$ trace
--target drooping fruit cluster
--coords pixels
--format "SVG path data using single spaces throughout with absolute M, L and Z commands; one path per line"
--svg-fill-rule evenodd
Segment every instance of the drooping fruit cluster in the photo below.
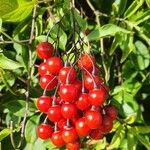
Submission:
M 103 82 L 100 76 L 100 68 L 96 65 L 95 58 L 91 54 L 85 53 L 81 55 L 76 64 L 69 65 L 63 62 L 61 58 L 53 55 L 54 49 L 50 43 L 46 42 L 43 42 L 38 45 L 36 50 L 39 57 L 44 60 L 38 67 L 38 72 L 40 76 L 39 84 L 44 91 L 43 95 L 37 99 L 37 107 L 39 111 L 45 113 L 47 119 L 49 120 L 39 125 L 37 129 L 37 133 L 38 137 L 44 140 L 49 138 L 53 144 L 57 147 L 61 147 L 66 145 L 67 150 L 80 150 L 80 138 L 82 137 L 90 138 L 96 140 L 101 139 L 104 134 L 108 133 L 112 129 L 113 123 L 117 116 L 117 109 L 112 105 L 108 105 L 104 104 L 108 96 L 108 88 Z M 46 95 L 46 91 L 51 91 L 49 90 L 54 90 L 54 94 L 50 96 Z M 77 78 L 82 74 L 82 79 Z

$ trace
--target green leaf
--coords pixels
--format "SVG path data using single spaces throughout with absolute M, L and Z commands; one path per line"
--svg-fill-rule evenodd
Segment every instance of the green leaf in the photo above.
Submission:
M 23 20 L 31 14 L 34 4 L 32 1 L 20 0 L 20 1 L 18 0 L 19 5 L 18 8 L 8 13 L 7 13 L 4 15 L 2 17 L 3 20 L 9 22 L 19 22 Z
M 2 30 L 2 19 L 0 17 L 0 33 Z
M 18 7 L 18 3 L 17 0 L 12 0 L 14 1 L 10 0 L 0 0 L 0 15 L 1 17 L 9 12 L 13 11 L 14 10 Z
M 132 127 L 132 131 L 133 129 L 137 134 L 142 133 L 140 134 L 145 134 L 150 133 L 150 126 L 134 126 L 136 127 Z
M 131 134 L 133 133 L 128 131 L 127 135 L 128 149 L 129 150 L 136 150 L 136 141 L 134 135 L 135 134 Z
M 54 147 L 54 143 L 53 145 L 52 142 L 49 140 L 44 140 L 43 142 L 43 146 L 46 148 L 51 149 L 49 150 L 57 149 L 55 145 Z
M 150 142 L 146 136 L 138 135 L 136 135 L 136 136 L 141 143 L 148 149 L 146 150 L 150 150 Z
M 85 30 L 87 26 L 87 22 L 82 18 L 81 19 L 81 15 L 74 9 L 73 8 L 73 13 L 75 20 L 76 23 L 77 21 L 77 24 L 81 29 L 83 32 Z
M 7 103 L 2 104 L 11 112 L 15 115 L 18 116 L 23 117 L 25 112 L 25 110 L 26 102 L 22 100 L 16 100 L 18 101 L 14 100 Z M 27 113 L 30 115 L 32 115 L 36 110 L 35 105 L 33 103 L 29 102 L 29 109 Z
M 0 141 L 1 141 L 11 133 L 11 130 L 7 128 L 6 128 L 1 131 L 0 132 Z
M 12 70 L 17 69 L 23 66 L 19 63 L 10 59 L 9 59 L 1 53 L 0 54 L 0 68 L 7 69 L 8 70 Z
M 102 139 L 97 141 L 97 143 L 95 147 L 95 150 L 101 150 L 105 149 L 107 144 L 108 144 L 106 140 L 106 138 L 104 138 Z
M 118 148 L 124 138 L 125 134 L 125 130 L 123 126 L 121 124 L 120 126 L 113 137 L 111 141 L 109 146 L 107 148 L 109 149 L 113 149 Z
M 146 3 L 149 8 L 150 8 L 150 0 L 146 0 Z
M 150 54 L 148 49 L 143 42 L 139 41 L 137 41 L 135 42 L 136 52 L 135 50 L 132 56 L 131 54 L 132 60 L 137 69 L 142 70 L 146 69 L 149 65 L 150 63 Z
M 124 14 L 125 18 L 129 18 L 130 17 L 135 13 L 136 13 L 137 10 L 143 5 L 144 1 L 145 0 L 134 0 L 133 2 L 129 7 Z
M 39 123 L 41 115 L 35 115 L 31 117 L 27 122 L 25 128 L 25 136 L 27 143 L 33 143 L 37 140 L 36 131 L 37 126 Z
M 112 36 L 114 36 L 116 33 L 121 32 L 127 34 L 131 33 L 131 31 L 129 31 L 123 28 L 113 24 L 107 24 L 99 28 L 94 30 L 89 34 L 88 35 L 87 37 L 89 41 L 98 40 L 99 40 L 99 38 L 107 37 Z

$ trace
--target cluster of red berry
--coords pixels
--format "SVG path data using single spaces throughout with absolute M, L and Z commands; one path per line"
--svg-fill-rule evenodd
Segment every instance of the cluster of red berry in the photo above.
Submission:
M 49 123 L 45 122 L 39 125 L 37 129 L 37 133 L 38 137 L 44 140 L 47 139 L 51 139 L 52 143 L 57 147 L 61 147 L 66 144 L 67 150 L 80 150 L 80 138 L 83 137 L 90 138 L 96 140 L 102 138 L 104 134 L 108 133 L 112 128 L 113 124 L 113 120 L 117 118 L 117 110 L 114 106 L 110 105 L 104 105 L 105 100 L 108 96 L 108 87 L 105 85 L 100 77 L 100 70 L 96 64 L 94 57 L 91 54 L 85 53 L 81 55 L 75 64 L 65 64 L 61 58 L 53 55 L 54 51 L 53 46 L 47 42 L 43 42 L 38 44 L 36 50 L 39 57 L 45 61 L 38 66 L 38 72 L 40 76 L 40 80 L 39 84 L 44 91 L 48 91 L 55 89 L 53 96 L 47 96 L 45 92 L 42 96 L 38 98 L 37 103 L 37 107 L 39 111 L 45 113 L 48 119 Z M 78 79 L 82 72 L 82 80 Z M 77 70 L 79 73 L 77 77 Z

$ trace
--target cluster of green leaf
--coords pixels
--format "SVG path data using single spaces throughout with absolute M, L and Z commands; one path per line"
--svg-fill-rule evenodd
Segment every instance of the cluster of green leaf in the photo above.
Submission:
M 25 124 L 25 138 L 21 144 L 21 149 L 28 150 L 34 150 L 57 149 L 52 145 L 50 141 L 43 141 L 37 138 L 36 133 L 36 127 L 43 119 L 43 115 L 36 111 L 36 98 L 42 94 L 42 91 L 38 84 L 39 76 L 38 78 L 37 69 L 33 64 L 39 64 L 40 60 L 37 58 L 35 50 L 37 43 L 44 41 L 49 33 L 48 38 L 49 42 L 54 43 L 55 48 L 59 49 L 64 59 L 70 59 L 74 61 L 82 51 L 89 51 L 90 44 L 90 51 L 95 54 L 97 63 L 101 68 L 101 73 L 105 81 L 110 86 L 110 96 L 109 100 L 118 108 L 119 113 L 117 121 L 115 121 L 111 133 L 102 139 L 97 141 L 93 141 L 82 149 L 87 149 L 92 146 L 93 150 L 107 149 L 110 150 L 116 149 L 131 150 L 141 150 L 146 149 L 150 150 L 150 122 L 149 111 L 150 105 L 149 101 L 150 97 L 150 12 L 150 0 L 88 0 L 84 1 L 80 0 L 75 0 L 75 7 L 71 9 L 70 0 L 22 0 L 1 0 L 0 3 L 0 107 L 0 146 L 5 150 L 13 149 L 15 142 L 15 146 L 19 145 L 21 138 L 22 123 L 26 113 L 27 117 Z M 32 45 L 32 61 L 30 60 L 29 45 L 33 8 L 36 6 L 35 30 Z M 27 92 L 29 92 L 29 97 L 28 108 L 26 111 L 27 101 Z M 29 77 L 31 81 L 29 91 L 27 91 L 28 82 Z M 29 61 L 31 61 L 32 66 L 29 65 Z

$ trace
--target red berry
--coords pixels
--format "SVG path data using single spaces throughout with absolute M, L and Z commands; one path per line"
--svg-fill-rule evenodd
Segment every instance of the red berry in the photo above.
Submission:
M 61 106 L 57 105 L 53 105 L 55 106 L 51 106 L 48 111 L 48 116 L 49 120 L 51 120 L 53 122 L 58 122 L 61 118 L 62 120 L 61 110 Z
M 51 107 L 52 103 L 52 98 L 48 96 L 42 96 L 38 98 L 37 103 L 37 107 L 40 112 L 47 112 L 50 107 Z
M 69 119 L 76 117 L 77 113 L 77 109 L 74 104 L 63 104 L 61 108 L 62 115 L 64 118 Z
M 104 89 L 102 88 L 98 89 L 94 89 L 89 92 L 89 97 L 88 95 L 89 103 L 92 105 L 101 106 L 104 102 L 106 98 L 106 93 Z
M 84 77 L 84 85 L 86 89 L 91 90 L 94 88 L 94 82 L 96 83 L 96 86 L 99 88 L 100 88 L 103 81 L 98 76 L 94 76 L 92 75 L 92 77 L 90 75 L 87 75 Z M 94 82 L 93 82 L 94 79 Z M 92 78 L 92 77 L 94 77 Z
M 63 118 L 57 122 L 59 123 L 57 124 L 59 129 L 62 130 L 66 127 L 66 119 Z
M 45 123 L 42 124 L 37 127 L 37 136 L 42 139 L 46 139 L 51 138 L 51 137 L 53 130 L 51 126 L 47 124 L 43 124 Z
M 47 72 L 47 70 L 46 63 L 44 62 L 40 64 L 38 68 L 38 73 L 42 76 L 46 74 Z
M 76 141 L 78 138 L 77 132 L 76 132 L 75 128 L 71 127 L 72 128 L 65 128 L 62 132 L 62 136 L 63 140 L 67 143 L 71 143 Z
M 80 142 L 76 141 L 75 142 L 69 143 L 66 144 L 66 150 L 80 150 Z
M 37 55 L 42 59 L 47 59 L 51 57 L 52 57 L 54 49 L 52 44 L 51 44 L 47 42 L 42 42 L 38 44 L 36 48 Z
M 82 90 L 82 81 L 78 80 L 74 80 L 76 81 L 72 84 L 76 87 L 77 91 L 78 89 L 78 94 L 80 94 Z
M 76 88 L 73 84 L 66 84 L 61 86 L 60 87 L 59 94 L 61 99 L 62 99 L 67 102 L 72 102 L 77 98 L 78 92 Z
M 89 135 L 89 134 L 91 130 L 86 123 L 86 121 L 84 117 L 81 118 L 77 120 L 75 125 L 76 129 L 77 132 L 79 136 L 85 136 Z
M 93 69 L 93 65 L 95 62 L 95 61 L 94 57 L 89 54 L 85 53 L 87 54 L 83 54 L 80 58 L 78 62 L 78 66 L 79 68 L 84 70 L 84 68 L 89 71 L 91 71 Z
M 111 105 L 107 106 L 106 106 L 104 110 L 105 110 L 106 114 L 114 120 L 117 118 L 118 112 L 115 106 Z
M 46 87 L 46 90 L 51 90 L 56 86 L 58 81 L 57 81 L 56 77 L 51 74 L 46 75 L 48 74 L 45 75 L 40 78 L 40 83 L 39 83 L 42 89 L 45 89 Z
M 89 106 L 88 95 L 87 93 L 82 93 L 79 97 L 77 101 L 76 102 L 76 107 L 81 110 L 85 110 L 89 108 L 90 104 Z
M 112 118 L 106 115 L 103 115 L 102 120 L 102 126 L 101 124 L 100 129 L 103 133 L 107 133 L 110 132 L 113 126 L 113 122 Z
M 62 131 L 57 131 L 53 132 L 51 139 L 52 143 L 57 147 L 61 147 L 65 145 L 65 143 L 62 137 Z
M 95 140 L 97 140 L 102 139 L 104 135 L 103 136 L 103 132 L 99 129 L 93 129 L 90 134 L 90 137 Z
M 89 127 L 89 128 L 94 129 L 95 129 L 99 128 L 102 123 L 102 117 L 100 113 L 101 112 L 93 111 L 95 110 L 90 110 L 86 112 L 85 116 L 85 120 L 87 124 Z
M 68 79 L 68 83 L 73 83 L 75 81 L 76 77 L 76 72 L 74 68 L 69 66 L 65 66 L 67 67 L 63 67 L 60 71 L 58 77 L 62 84 L 63 82 L 65 84 L 67 81 Z
M 48 59 L 46 63 L 47 67 L 47 70 L 51 73 L 55 75 L 57 75 L 62 67 L 63 67 L 63 62 L 61 58 L 59 57 L 52 57 Z

